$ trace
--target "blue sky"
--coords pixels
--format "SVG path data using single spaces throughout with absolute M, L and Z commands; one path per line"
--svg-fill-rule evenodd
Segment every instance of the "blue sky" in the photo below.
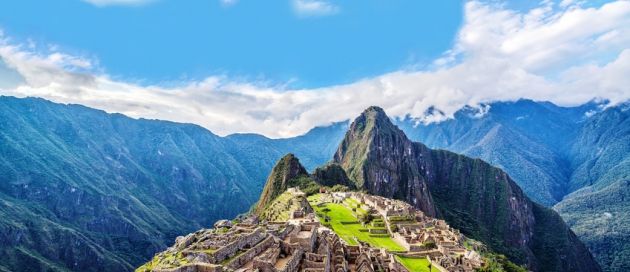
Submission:
M 243 0 L 68 0 L 46 1 L 21 0 L 0 2 L 0 94 L 20 97 L 35 96 L 62 103 L 75 103 L 130 116 L 199 124 L 218 134 L 253 132 L 276 138 L 300 135 L 313 127 L 352 119 L 371 104 L 381 106 L 393 117 L 413 117 L 419 122 L 439 122 L 447 119 L 464 106 L 478 107 L 482 104 L 526 98 L 570 106 L 600 98 L 619 104 L 630 98 L 630 0 L 589 1 L 577 0 L 505 1 L 501 0 L 459 1 L 381 1 L 285 0 L 265 1 Z M 444 115 L 427 115 L 428 108 L 438 108 Z
M 186 1 L 158 0 L 136 6 L 120 5 L 98 6 L 79 0 L 47 1 L 33 0 L 5 1 L 0 9 L 0 24 L 6 34 L 18 39 L 29 39 L 42 43 L 54 43 L 66 51 L 97 58 L 100 66 L 112 76 L 150 83 L 176 81 L 185 78 L 200 78 L 213 74 L 226 74 L 230 76 L 277 82 L 287 82 L 296 87 L 318 87 L 349 82 L 410 66 L 427 64 L 450 48 L 462 20 L 462 1 L 412 1 L 390 0 L 343 1 L 331 2 L 335 9 L 331 14 L 300 14 L 290 1 L 258 1 L 244 0 L 228 5 L 218 0 L 192 0 Z

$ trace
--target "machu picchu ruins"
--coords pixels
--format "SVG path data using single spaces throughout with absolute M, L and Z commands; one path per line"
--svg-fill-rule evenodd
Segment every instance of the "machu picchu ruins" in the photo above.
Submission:
M 218 272 L 229 271 L 248 272 L 303 271 L 307 272 L 350 271 L 368 272 L 377 271 L 399 272 L 414 271 L 473 271 L 483 265 L 484 260 L 476 249 L 482 245 L 465 237 L 457 230 L 450 227 L 445 221 L 429 217 L 405 202 L 358 192 L 327 192 L 323 190 L 319 193 L 309 196 L 293 186 L 277 197 L 260 215 L 252 213 L 232 221 L 219 220 L 213 229 L 205 229 L 177 238 L 174 245 L 156 256 L 136 271 L 177 272 Z M 350 229 L 356 230 L 357 236 L 343 234 Z M 416 270 L 419 266 L 425 270 Z

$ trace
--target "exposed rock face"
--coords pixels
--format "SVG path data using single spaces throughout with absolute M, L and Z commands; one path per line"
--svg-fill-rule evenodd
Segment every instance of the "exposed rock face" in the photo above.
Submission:
M 285 192 L 287 188 L 291 187 L 290 182 L 301 177 L 308 177 L 308 173 L 304 167 L 300 164 L 299 159 L 292 154 L 288 154 L 281 158 L 274 167 L 267 180 L 264 188 L 259 200 L 254 209 L 254 213 L 259 214 L 264 210 L 266 206 L 270 204 L 276 197 Z
M 381 108 L 375 107 L 370 107 L 354 121 L 334 156 L 334 161 L 342 166 L 358 188 L 367 190 L 372 193 L 386 197 L 402 199 L 412 204 L 432 217 L 436 215 L 435 207 L 427 186 L 427 179 L 436 173 L 427 170 L 433 166 L 425 165 L 428 161 L 421 158 L 430 155 L 426 147 L 415 144 L 408 140 L 404 133 L 391 123 Z
M 370 107 L 354 121 L 334 157 L 334 161 L 340 164 L 359 188 L 378 195 L 405 200 L 430 215 L 437 215 L 466 234 L 487 244 L 493 250 L 507 255 L 516 262 L 525 264 L 531 269 L 537 271 L 601 271 L 599 266 L 585 247 L 555 212 L 531 202 L 505 172 L 482 161 L 442 150 L 431 150 L 422 144 L 412 142 L 391 122 L 382 109 L 375 107 Z

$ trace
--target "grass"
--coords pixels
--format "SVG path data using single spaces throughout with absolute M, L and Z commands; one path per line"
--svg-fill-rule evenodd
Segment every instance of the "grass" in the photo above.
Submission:
M 374 247 L 383 248 L 393 251 L 403 251 L 406 249 L 388 237 L 372 237 L 369 232 L 364 232 L 365 228 L 360 223 L 350 224 L 341 224 L 344 222 L 357 221 L 351 210 L 344 205 L 332 203 L 328 203 L 324 206 L 320 207 L 316 205 L 319 198 L 318 194 L 307 198 L 315 210 L 317 214 L 326 214 L 330 219 L 329 223 L 332 230 L 350 245 L 358 245 L 354 238 L 367 243 Z M 325 207 L 331 210 L 326 213 L 322 211 Z M 322 217 L 320 220 L 324 221 Z
M 292 194 L 288 192 L 285 192 L 274 199 L 261 213 L 261 218 L 271 221 L 278 221 L 282 222 L 286 221 L 290 218 L 290 214 L 295 210 L 300 208 L 300 199 L 294 198 Z M 293 200 L 292 204 L 290 206 L 289 203 Z
M 187 264 L 188 260 L 184 258 L 181 252 L 175 254 L 171 253 L 165 253 L 165 255 L 156 255 L 152 260 L 145 264 L 135 270 L 135 272 L 139 272 L 152 271 L 156 268 L 172 268 Z
M 425 258 L 412 258 L 399 256 L 395 256 L 400 262 L 404 266 L 410 271 L 418 272 L 422 272 L 427 271 L 425 272 L 434 271 L 440 271 L 437 269 L 429 269 L 429 261 Z

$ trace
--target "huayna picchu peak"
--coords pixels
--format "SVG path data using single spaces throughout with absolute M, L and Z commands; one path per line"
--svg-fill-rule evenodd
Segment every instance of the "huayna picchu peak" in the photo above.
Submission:
M 271 171 L 259 200 L 250 213 L 231 221 L 222 221 L 212 229 L 204 229 L 177 239 L 174 246 L 159 254 L 137 271 L 429 271 L 433 269 L 440 271 L 599 271 L 600 267 L 586 248 L 566 225 L 556 212 L 531 201 L 505 172 L 481 160 L 442 150 L 433 150 L 420 143 L 410 141 L 379 107 L 370 107 L 354 120 L 330 162 L 309 174 L 294 155 L 289 154 L 282 158 Z
M 334 156 L 334 161 L 342 166 L 359 189 L 364 189 L 376 195 L 404 200 L 419 208 L 429 215 L 435 216 L 436 212 L 431 195 L 427 187 L 426 175 L 430 173 L 425 164 L 426 160 L 422 160 L 422 154 L 428 151 L 424 146 L 415 144 L 408 140 L 404 133 L 395 126 L 381 108 L 373 106 L 365 110 L 351 125 Z

